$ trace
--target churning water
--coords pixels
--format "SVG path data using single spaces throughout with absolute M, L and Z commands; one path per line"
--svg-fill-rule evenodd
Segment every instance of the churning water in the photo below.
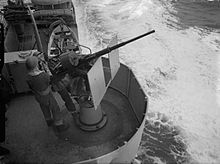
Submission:
M 81 44 L 87 45 L 93 48 L 93 52 L 97 51 L 107 46 L 109 41 L 113 35 L 117 35 L 120 41 L 124 41 L 155 28 L 156 33 L 128 45 L 120 49 L 120 57 L 121 61 L 133 69 L 150 100 L 146 125 L 137 158 L 146 163 L 220 163 L 220 92 L 220 78 L 219 74 L 220 66 L 220 1 L 194 0 L 120 0 L 75 0 L 77 19 L 79 26 Z

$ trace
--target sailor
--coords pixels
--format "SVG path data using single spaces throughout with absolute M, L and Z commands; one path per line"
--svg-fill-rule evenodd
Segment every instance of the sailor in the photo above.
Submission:
M 63 119 L 61 118 L 60 109 L 57 102 L 54 97 L 51 90 L 50 85 L 50 76 L 46 72 L 39 70 L 38 63 L 38 58 L 34 56 L 32 56 L 27 58 L 26 63 L 26 67 L 28 72 L 27 81 L 28 84 L 30 88 L 34 94 L 36 99 L 40 106 L 43 113 L 48 126 L 54 125 L 56 130 L 59 132 L 67 129 L 68 125 L 64 123 Z
M 57 79 L 52 77 L 50 82 L 51 84 L 51 88 L 53 92 L 58 92 L 62 99 L 65 103 L 65 105 L 68 111 L 73 115 L 78 111 L 78 104 L 75 100 L 71 98 L 66 87 L 69 80 L 68 74 L 67 73 L 63 79 L 55 80 L 53 79 Z M 42 63 L 40 65 L 44 71 L 48 73 L 48 74 L 52 76 L 52 74 L 49 69 L 48 66 Z M 42 53 L 37 51 L 33 53 L 33 56 L 36 56 L 41 57 Z
M 78 111 L 79 111 L 79 105 L 76 100 L 71 98 L 67 89 L 71 80 L 70 75 L 68 74 L 66 74 L 63 79 L 59 80 L 61 79 L 52 78 L 52 87 L 53 91 L 57 91 L 58 92 L 65 103 L 65 105 L 68 111 L 73 115 Z M 73 55 L 70 54 L 74 54 L 76 53 L 72 53 L 68 51 L 62 54 L 62 56 L 64 56 L 68 55 L 68 62 L 62 63 L 66 66 L 64 67 L 69 66 L 70 59 L 73 63 L 71 63 L 71 67 L 73 64 L 74 66 L 78 64 L 78 61 L 79 59 Z M 71 59 L 70 58 L 70 56 L 74 56 Z
M 69 79 L 68 74 L 66 74 L 64 78 L 65 79 L 59 80 L 61 81 L 52 80 L 52 90 L 59 93 L 59 94 L 65 103 L 65 105 L 68 111 L 73 115 L 79 110 L 78 107 L 78 105 L 76 101 L 70 97 L 70 96 L 67 89 L 66 90 L 66 86 L 69 85 L 65 83 L 68 83 Z

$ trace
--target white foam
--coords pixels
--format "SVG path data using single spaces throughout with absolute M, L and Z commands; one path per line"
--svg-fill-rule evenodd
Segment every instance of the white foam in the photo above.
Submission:
M 120 41 L 129 39 L 152 29 L 156 29 L 156 33 L 128 45 L 120 49 L 120 56 L 121 60 L 132 68 L 146 92 L 150 96 L 149 112 L 161 112 L 168 116 L 175 124 L 180 126 L 188 144 L 188 151 L 194 159 L 200 163 L 220 163 L 220 112 L 219 105 L 220 93 L 219 88 L 220 84 L 219 71 L 220 59 L 218 42 L 215 41 L 220 39 L 216 33 L 208 33 L 204 34 L 200 29 L 191 28 L 183 31 L 179 31 L 168 26 L 165 22 L 167 17 L 174 22 L 178 21 L 173 17 L 169 16 L 164 8 L 157 3 L 157 1 L 145 0 L 134 1 L 124 0 L 123 2 L 119 0 L 115 0 L 110 3 L 100 0 L 90 0 L 84 6 L 98 10 L 102 19 L 102 25 L 106 32 L 113 34 L 118 34 Z M 79 30 L 84 29 L 79 33 L 82 41 L 97 49 L 97 42 L 92 33 L 84 33 L 86 30 L 84 18 L 79 18 Z M 84 7 L 78 6 L 75 10 L 80 10 Z M 90 32 L 95 29 L 86 29 Z M 82 11 L 78 13 L 82 15 Z M 99 34 L 99 31 L 94 32 Z M 100 45 L 100 48 L 104 45 Z

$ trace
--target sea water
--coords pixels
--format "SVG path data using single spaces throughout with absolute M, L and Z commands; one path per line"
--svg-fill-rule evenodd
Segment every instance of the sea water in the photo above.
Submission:
M 196 0 L 110 0 L 75 0 L 77 19 L 79 26 L 81 44 L 90 46 L 94 52 L 106 47 L 112 36 L 117 35 L 120 42 L 124 41 L 136 36 L 154 29 L 156 33 L 132 43 L 120 49 L 120 58 L 121 62 L 127 64 L 135 73 L 149 98 L 148 117 L 137 158 L 145 163 L 220 163 L 220 76 L 219 72 L 220 68 L 220 1 Z
M 140 148 L 136 157 L 144 163 L 200 163 L 198 164 L 211 163 L 216 164 L 220 163 L 220 68 L 220 4 L 218 0 L 115 0 L 74 0 L 79 31 L 80 43 L 87 46 L 91 47 L 94 52 L 106 47 L 113 36 L 117 35 L 120 42 L 131 38 L 154 29 L 156 33 L 132 43 L 120 49 L 120 58 L 121 62 L 128 65 L 134 72 L 149 98 L 148 114 Z

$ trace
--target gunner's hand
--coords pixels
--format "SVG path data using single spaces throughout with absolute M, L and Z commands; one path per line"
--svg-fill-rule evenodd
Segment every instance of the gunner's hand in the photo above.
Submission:
M 69 54 L 69 59 L 70 63 L 74 66 L 77 66 L 79 63 L 80 56 L 74 53 L 70 53 L 72 54 Z

